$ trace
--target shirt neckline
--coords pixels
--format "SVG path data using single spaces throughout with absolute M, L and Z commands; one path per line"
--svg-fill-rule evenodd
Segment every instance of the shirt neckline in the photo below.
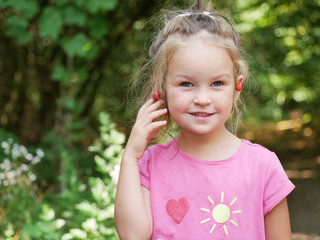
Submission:
M 194 157 L 191 156 L 187 154 L 177 145 L 176 147 L 178 147 L 178 151 L 177 156 L 181 155 L 180 156 L 189 161 L 196 163 L 210 165 L 216 165 L 225 164 L 235 159 L 240 155 L 244 148 L 245 144 L 246 141 L 244 139 L 240 139 L 241 141 L 241 143 L 239 147 L 235 153 L 231 156 L 229 158 L 218 160 L 212 161 L 201 159 Z M 177 144 L 176 139 L 171 141 L 174 143 L 172 144 Z

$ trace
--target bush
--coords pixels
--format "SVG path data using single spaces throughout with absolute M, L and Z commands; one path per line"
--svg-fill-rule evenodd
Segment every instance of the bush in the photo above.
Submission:
M 68 188 L 60 193 L 51 193 L 45 199 L 40 202 L 34 194 L 34 201 L 27 201 L 28 205 L 22 208 L 18 206 L 19 199 L 16 195 L 8 201 L 12 206 L 16 205 L 15 211 L 20 214 L 20 222 L 19 226 L 12 220 L 5 230 L 2 236 L 7 240 L 12 239 L 13 236 L 17 236 L 24 240 L 36 239 L 55 240 L 83 239 L 92 240 L 118 239 L 114 223 L 114 206 L 116 187 L 119 171 L 119 164 L 122 153 L 125 136 L 116 130 L 116 125 L 111 122 L 109 114 L 105 113 L 99 115 L 100 125 L 100 136 L 88 150 L 95 154 L 94 158 L 99 176 L 89 178 L 87 185 L 79 181 L 72 188 Z M 26 188 L 25 193 L 31 195 L 35 193 L 33 189 Z M 40 150 L 37 150 L 38 155 L 34 156 L 42 156 Z M 35 207 L 30 204 L 38 201 Z M 13 194 L 18 194 L 18 190 Z M 27 216 L 27 218 L 22 217 L 22 215 Z M 14 215 L 9 217 L 13 219 Z M 9 212 L 10 215 L 14 212 Z
M 31 214 L 37 200 L 37 186 L 35 183 L 37 177 L 33 169 L 35 165 L 39 163 L 45 155 L 42 149 L 38 148 L 32 153 L 24 146 L 20 144 L 12 138 L 9 138 L 1 142 L 0 151 L 0 197 L 1 201 L 0 204 L 0 238 L 11 237 L 21 230 L 22 227 L 25 222 L 31 219 Z

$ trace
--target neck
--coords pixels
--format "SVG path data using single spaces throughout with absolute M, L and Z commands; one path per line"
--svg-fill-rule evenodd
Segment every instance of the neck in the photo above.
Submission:
M 194 133 L 181 129 L 181 133 L 179 137 L 178 142 L 182 144 L 186 144 L 194 146 L 203 146 L 210 145 L 210 146 L 218 144 L 224 139 L 230 136 L 230 135 L 234 136 L 224 127 L 223 127 L 213 133 L 204 134 L 200 134 Z
M 194 157 L 206 160 L 221 160 L 226 158 L 233 154 L 239 147 L 242 141 L 239 139 L 224 127 L 219 130 L 213 133 L 207 134 L 196 134 L 188 132 L 181 130 L 181 133 L 178 139 L 178 143 L 183 152 L 193 157 Z

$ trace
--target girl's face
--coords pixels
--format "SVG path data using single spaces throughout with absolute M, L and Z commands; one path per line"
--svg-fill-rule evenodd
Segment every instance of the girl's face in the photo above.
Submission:
M 181 128 L 181 134 L 189 133 L 198 134 L 207 134 L 214 133 L 225 128 L 224 124 L 230 116 L 235 99 L 238 98 L 239 92 L 235 90 L 233 67 L 233 63 L 227 52 L 224 48 L 218 47 L 199 37 L 189 41 L 186 47 L 180 48 L 172 57 L 169 62 L 166 78 L 166 83 L 167 103 L 170 114 L 174 120 Z

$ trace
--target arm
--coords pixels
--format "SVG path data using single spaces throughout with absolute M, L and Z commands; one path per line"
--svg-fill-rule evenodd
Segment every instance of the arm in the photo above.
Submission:
M 266 240 L 291 240 L 291 234 L 290 221 L 287 203 L 286 197 L 278 204 L 273 208 L 271 212 L 266 215 L 264 219 L 265 221 L 265 226 Z
M 141 186 L 140 182 L 138 161 L 144 154 L 144 152 L 151 138 L 155 135 L 159 128 L 165 125 L 166 121 L 153 121 L 158 117 L 167 113 L 166 109 L 157 110 L 163 102 L 161 101 L 155 102 L 151 99 L 141 107 L 138 113 L 137 118 L 125 148 L 121 162 L 119 179 L 115 203 L 115 224 L 121 240 L 134 239 L 150 239 L 152 234 L 153 224 L 151 209 L 150 195 L 149 190 Z

